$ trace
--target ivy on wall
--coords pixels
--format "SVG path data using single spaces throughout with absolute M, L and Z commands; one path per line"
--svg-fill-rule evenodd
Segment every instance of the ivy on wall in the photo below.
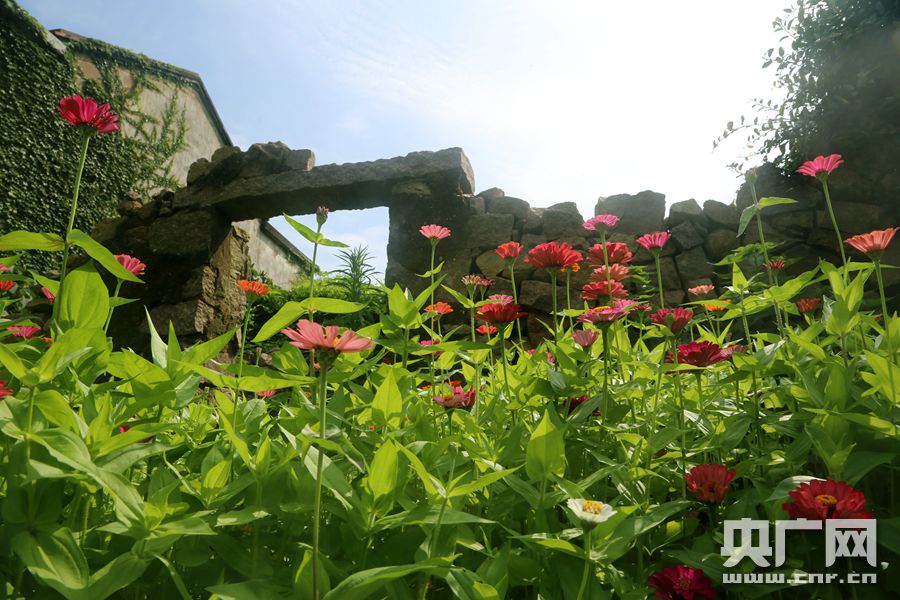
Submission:
M 110 104 L 129 134 L 97 136 L 92 142 L 82 182 L 76 227 L 89 232 L 97 221 L 114 213 L 116 202 L 131 190 L 146 197 L 151 190 L 176 187 L 177 183 L 170 173 L 171 158 L 184 147 L 185 125 L 176 94 L 171 97 L 161 118 L 153 118 L 138 109 L 141 92 L 155 89 L 154 80 L 163 79 L 181 87 L 186 82 L 152 67 L 150 60 L 92 40 L 72 43 L 63 55 L 44 38 L 44 29 L 12 0 L 0 0 L 0 234 L 19 229 L 60 233 L 65 230 L 79 146 L 79 134 L 56 115 L 56 105 L 61 98 L 73 94 L 87 95 Z M 100 73 L 100 80 L 83 80 L 74 59 L 75 54 L 87 55 Z M 39 270 L 57 266 L 51 257 L 35 253 L 26 258 L 27 264 Z M 131 75 L 127 87 L 119 75 L 123 64 Z

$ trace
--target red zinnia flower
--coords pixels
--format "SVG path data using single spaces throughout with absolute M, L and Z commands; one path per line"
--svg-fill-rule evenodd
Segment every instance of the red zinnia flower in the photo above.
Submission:
M 91 98 L 85 98 L 76 95 L 62 98 L 58 105 L 58 113 L 72 125 L 78 127 L 84 126 L 83 129 L 92 133 L 102 134 L 114 132 L 119 129 L 118 116 L 110 110 L 109 104 L 98 105 L 97 101 Z M 90 131 L 88 127 L 95 131 Z
M 900 227 L 894 227 L 884 230 L 877 230 L 864 234 L 856 235 L 843 241 L 847 244 L 850 245 L 873 260 L 878 260 L 886 249 Z
M 241 290 L 247 294 L 258 296 L 264 296 L 270 294 L 270 288 L 266 285 L 258 281 L 242 280 L 238 280 L 237 283 Z
M 697 296 L 704 296 L 711 293 L 715 290 L 715 286 L 707 284 L 689 288 L 687 290 L 690 295 Z
M 802 299 L 795 300 L 795 304 L 796 304 L 800 313 L 807 313 L 815 311 L 821 303 L 821 298 L 804 298 Z
M 519 242 L 511 241 L 500 245 L 496 248 L 496 252 L 499 257 L 505 260 L 514 260 L 521 254 L 523 247 Z
M 631 277 L 630 269 L 625 265 L 613 263 L 614 264 L 610 264 L 608 271 L 605 265 L 602 265 L 594 269 L 591 278 L 597 281 L 610 279 L 616 281 L 622 281 L 630 277 Z
M 266 398 L 270 398 L 276 394 L 278 390 L 274 389 L 269 389 L 271 390 L 265 390 L 259 391 L 255 394 L 259 397 Z
M 606 261 L 610 264 L 620 264 L 625 265 L 629 263 L 633 260 L 633 256 L 627 245 L 621 242 L 606 242 L 605 249 L 607 256 Z M 593 267 L 605 266 L 604 259 L 604 246 L 601 244 L 596 244 L 588 250 L 588 259 Z
M 453 312 L 453 308 L 449 304 L 445 302 L 439 301 L 425 307 L 424 310 L 425 313 L 435 313 L 442 316 L 449 314 Z
M 677 345 L 677 349 L 676 362 L 680 364 L 686 364 L 701 368 L 710 366 L 728 359 L 730 355 L 723 354 L 722 349 L 718 344 L 706 341 Z M 670 351 L 667 360 L 671 362 L 672 354 Z
M 722 502 L 737 471 L 720 464 L 701 464 L 696 466 L 684 475 L 687 488 L 696 498 L 702 502 L 716 504 Z
M 281 332 L 293 341 L 289 343 L 296 347 L 307 350 L 330 350 L 351 353 L 367 350 L 372 346 L 372 341 L 357 334 L 351 330 L 347 330 L 339 336 L 339 326 L 323 326 L 308 320 L 302 319 L 296 323 L 296 329 L 285 328 Z
M 489 303 L 479 308 L 475 316 L 479 319 L 489 323 L 508 323 L 526 315 L 528 313 L 521 311 L 520 305 L 513 303 Z
M 568 243 L 548 242 L 536 246 L 529 251 L 524 261 L 537 268 L 554 268 L 561 269 L 570 268 L 580 262 L 583 258 L 581 254 L 573 249 Z
M 768 263 L 769 268 L 774 270 L 778 270 L 782 269 L 785 265 L 785 262 L 782 260 L 770 260 Z
M 41 328 L 36 326 L 10 326 L 6 328 L 12 335 L 16 337 L 20 337 L 24 339 L 29 339 L 39 332 L 40 332 Z
M 581 323 L 588 322 L 595 324 L 609 324 L 627 316 L 628 309 L 621 307 L 598 307 L 588 310 L 577 318 Z
M 451 230 L 442 226 L 433 224 L 423 226 L 419 229 L 420 234 L 434 242 L 448 238 L 451 234 Z
M 605 231 L 614 227 L 619 222 L 619 217 L 611 214 L 601 214 L 591 218 L 584 222 L 583 225 L 584 229 L 591 231 Z
M 17 286 L 16 281 L 9 280 L 2 280 L 0 283 L 0 291 L 10 291 Z
M 45 287 L 41 287 L 41 291 L 42 293 L 46 298 L 50 304 L 53 304 L 55 300 L 55 296 L 54 295 L 49 289 Z
M 114 255 L 118 262 L 128 271 L 137 276 L 144 276 L 146 265 L 136 258 L 125 254 L 120 254 L 118 255 Z
M 496 327 L 491 325 L 485 325 L 481 325 L 476 328 L 476 332 L 483 335 L 489 335 L 494 334 L 498 331 Z
M 696 600 L 700 598 L 711 600 L 715 599 L 716 594 L 708 577 L 699 569 L 695 569 L 681 565 L 664 568 L 648 578 L 648 582 L 653 589 L 656 597 L 665 600 Z
M 830 478 L 825 480 L 814 480 L 799 484 L 797 488 L 788 494 L 793 501 L 782 504 L 783 508 L 794 518 L 803 518 L 819 520 L 828 519 L 870 519 L 874 516 L 865 509 L 866 498 L 863 493 L 843 482 L 836 482 Z
M 462 387 L 452 387 L 452 393 L 434 397 L 433 401 L 437 404 L 447 409 L 455 409 L 460 408 L 466 410 L 470 409 L 475 404 L 475 392 L 474 388 L 465 391 Z
M 6 387 L 7 383 L 5 380 L 0 380 L 0 397 L 10 396 L 15 392 L 10 388 Z
M 611 280 L 603 280 L 590 282 L 584 285 L 582 289 L 582 298 L 586 300 L 597 300 L 598 298 L 609 299 L 626 296 L 627 292 L 624 287 L 619 281 Z
M 583 348 L 588 348 L 598 339 L 599 333 L 595 331 L 585 330 L 575 330 L 572 334 L 573 341 Z
M 797 169 L 798 173 L 823 179 L 844 162 L 839 154 L 833 154 L 827 157 L 823 156 L 819 156 L 812 160 L 806 162 Z
M 655 232 L 653 233 L 645 234 L 639 237 L 634 241 L 648 251 L 659 251 L 667 242 L 671 236 L 668 232 Z
M 677 334 L 689 324 L 693 316 L 692 311 L 679 307 L 671 309 L 660 309 L 650 315 L 651 322 L 657 325 L 666 326 L 673 334 Z

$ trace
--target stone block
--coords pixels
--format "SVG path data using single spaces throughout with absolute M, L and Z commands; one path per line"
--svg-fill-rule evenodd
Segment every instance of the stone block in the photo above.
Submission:
M 599 198 L 595 207 L 595 214 L 613 214 L 621 218 L 615 229 L 620 233 L 635 235 L 664 230 L 665 208 L 665 195 L 647 190 L 634 195 L 622 194 Z

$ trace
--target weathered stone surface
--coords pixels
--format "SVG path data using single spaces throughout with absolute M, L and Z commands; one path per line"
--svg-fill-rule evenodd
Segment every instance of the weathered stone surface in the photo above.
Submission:
M 170 321 L 177 332 L 189 335 L 194 334 L 202 334 L 213 315 L 213 309 L 200 300 L 193 300 L 171 305 L 163 305 L 150 310 L 150 314 L 155 327 L 159 331 L 166 331 Z M 145 324 L 142 331 L 150 332 Z
M 670 257 L 662 257 L 660 261 L 660 270 L 662 277 L 662 286 L 664 290 L 682 288 L 682 281 L 676 268 L 675 260 Z M 649 269 L 648 274 L 650 278 L 651 285 L 654 289 L 658 288 L 656 277 L 655 268 Z
M 739 226 L 740 214 L 737 208 L 732 204 L 727 204 L 714 200 L 706 200 L 703 206 L 703 212 L 712 226 L 736 232 Z
M 898 224 L 891 221 L 889 215 L 890 211 L 887 206 L 833 201 L 832 206 L 838 226 L 843 234 L 854 235 L 884 228 Z M 821 210 L 817 211 L 815 220 L 817 227 L 825 229 L 829 228 L 833 230 L 833 226 L 823 203 Z
M 504 191 L 497 187 L 492 187 L 477 194 L 478 196 L 487 200 L 491 200 L 504 197 L 505 195 Z
M 669 215 L 667 221 L 669 227 L 671 228 L 685 222 L 690 222 L 696 227 L 705 230 L 708 228 L 708 219 L 695 199 L 691 199 L 674 203 L 669 210 Z
M 390 195 L 395 198 L 400 197 L 429 198 L 432 194 L 431 190 L 426 182 L 421 180 L 406 180 L 396 183 L 391 190 Z
M 647 190 L 634 195 L 622 194 L 599 198 L 595 208 L 595 214 L 613 214 L 621 218 L 615 229 L 620 233 L 636 235 L 651 232 L 664 230 L 665 206 L 665 195 Z
M 713 269 L 701 247 L 697 247 L 674 256 L 680 278 L 684 281 L 697 279 L 712 276 Z
M 201 158 L 190 165 L 186 178 L 187 185 L 190 185 L 197 181 L 210 171 L 212 162 L 205 158 Z
M 522 282 L 518 298 L 520 303 L 528 307 L 536 307 L 542 310 L 547 311 L 552 310 L 553 295 L 552 294 L 552 287 L 549 283 L 532 280 L 527 280 Z
M 117 218 L 110 218 L 99 221 L 95 226 L 92 232 L 92 237 L 102 244 L 106 244 L 117 238 L 120 226 L 126 221 L 124 217 Z
M 776 214 L 764 217 L 764 224 L 768 224 L 775 228 L 785 232 L 798 234 L 798 237 L 802 237 L 813 227 L 814 215 L 812 211 L 796 211 L 794 212 Z
M 190 278 L 185 283 L 182 289 L 182 296 L 186 299 L 191 299 L 199 297 L 208 298 L 215 298 L 216 284 L 217 277 L 215 272 L 210 266 L 203 266 L 194 270 Z
M 476 264 L 479 270 L 484 276 L 493 278 L 499 276 L 506 268 L 506 261 L 499 257 L 494 250 L 486 250 L 476 258 Z
M 736 230 L 724 229 L 714 229 L 706 235 L 705 248 L 708 257 L 714 261 L 718 261 L 740 245 L 740 241 L 735 234 Z
M 544 209 L 539 209 L 532 208 L 527 212 L 523 229 L 523 234 L 537 234 L 541 232 L 543 227 L 543 215 Z
M 493 213 L 511 214 L 518 220 L 524 221 L 527 218 L 530 206 L 527 202 L 518 198 L 503 196 L 485 198 L 485 202 L 486 212 Z
M 487 214 L 471 216 L 468 221 L 465 232 L 468 247 L 472 249 L 494 248 L 498 245 L 512 240 L 512 229 L 514 221 L 513 215 L 507 214 L 499 214 L 485 213 Z
M 677 245 L 680 250 L 687 250 L 699 246 L 703 243 L 703 237 L 692 222 L 688 221 L 683 221 L 671 229 L 672 241 Z
M 583 225 L 584 220 L 574 202 L 567 202 L 554 205 L 545 209 L 543 213 L 543 231 L 544 241 L 550 241 L 586 235 Z
M 181 212 L 171 216 L 157 219 L 150 227 L 149 238 L 151 250 L 156 253 L 174 256 L 181 256 L 211 253 L 220 238 L 220 231 L 225 223 L 219 219 L 210 210 L 198 210 Z
M 217 163 L 233 155 L 241 153 L 240 147 L 236 146 L 223 146 L 214 151 L 210 159 L 210 163 Z
M 667 307 L 677 306 L 684 302 L 686 297 L 685 291 L 681 289 L 674 289 L 672 290 L 665 290 L 663 295 Z M 658 296 L 651 297 L 651 302 L 654 306 L 658 304 Z
M 269 218 L 282 214 L 311 214 L 319 204 L 334 210 L 372 208 L 391 204 L 390 191 L 402 180 L 416 179 L 424 181 L 435 195 L 441 195 L 446 203 L 455 196 L 473 193 L 474 179 L 469 161 L 460 148 L 453 148 L 436 152 L 416 152 L 400 157 L 369 162 L 319 166 L 308 170 L 296 169 L 264 174 L 262 165 L 271 166 L 286 155 L 284 149 L 273 145 L 260 145 L 254 153 L 252 173 L 261 172 L 258 176 L 246 177 L 243 163 L 245 155 L 233 155 L 219 162 L 206 178 L 211 180 L 221 172 L 227 184 L 191 186 L 178 190 L 173 205 L 175 209 L 202 206 L 215 206 L 231 219 L 237 221 L 253 218 Z

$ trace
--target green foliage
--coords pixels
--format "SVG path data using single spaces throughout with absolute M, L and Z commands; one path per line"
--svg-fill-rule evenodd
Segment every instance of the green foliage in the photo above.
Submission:
M 80 135 L 55 113 L 58 101 L 67 95 L 82 94 L 108 103 L 134 135 L 115 134 L 98 136 L 92 141 L 82 185 L 76 228 L 90 232 L 97 221 L 114 213 L 115 202 L 131 190 L 146 196 L 153 189 L 176 187 L 170 171 L 170 160 L 184 145 L 184 115 L 178 110 L 177 95 L 172 97 L 161 120 L 141 113 L 137 108 L 141 93 L 154 87 L 149 77 L 162 78 L 167 75 L 150 69 L 147 62 L 134 55 L 94 41 L 74 42 L 63 55 L 44 40 L 41 27 L 11 0 L 0 0 L 0 235 L 19 229 L 60 234 L 65 231 L 71 199 L 71 187 L 80 145 Z M 87 54 L 98 67 L 101 79 L 82 81 L 73 57 L 75 53 Z M 56 259 L 38 252 L 27 255 L 26 263 L 41 269 L 58 266 Z M 134 78 L 134 85 L 126 88 L 115 74 L 115 65 L 127 60 L 128 56 L 134 57 L 127 63 Z M 184 83 L 169 77 L 176 86 Z
M 717 143 L 739 131 L 747 131 L 753 152 L 750 161 L 766 158 L 787 172 L 793 171 L 801 162 L 820 154 L 840 153 L 853 156 L 870 171 L 882 174 L 895 170 L 893 158 L 900 148 L 900 64 L 897 60 L 896 38 L 900 29 L 900 4 L 894 0 L 796 0 L 773 24 L 775 31 L 781 34 L 784 45 L 767 51 L 762 66 L 774 69 L 774 84 L 778 98 L 756 100 L 753 105 L 759 114 L 751 119 L 742 117 L 738 123 L 730 122 Z M 743 160 L 734 166 L 743 170 Z

